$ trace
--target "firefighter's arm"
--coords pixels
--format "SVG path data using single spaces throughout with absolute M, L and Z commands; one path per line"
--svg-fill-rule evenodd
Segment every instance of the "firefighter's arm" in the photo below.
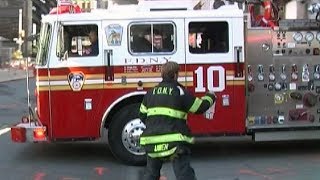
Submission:
M 145 96 L 140 106 L 139 113 L 139 118 L 143 121 L 141 122 L 145 122 L 145 121 L 147 118 L 147 109 L 148 111 L 146 104 L 146 98 Z
M 209 92 L 204 96 L 200 98 L 194 96 L 189 93 L 186 93 L 186 105 L 188 112 L 190 112 L 196 114 L 201 114 L 208 110 L 214 103 L 216 99 L 216 96 L 214 92 Z

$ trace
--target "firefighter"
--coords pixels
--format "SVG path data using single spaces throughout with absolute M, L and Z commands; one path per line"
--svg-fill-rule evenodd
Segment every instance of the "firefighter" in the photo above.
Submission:
M 98 32 L 94 30 L 91 30 L 88 35 L 89 36 L 89 40 L 90 40 L 91 45 L 90 49 L 91 48 L 89 56 L 90 55 L 95 56 L 99 54 L 98 39 Z
M 162 66 L 162 82 L 149 91 L 146 94 L 140 107 L 140 111 L 139 115 L 141 119 L 145 124 L 146 128 L 140 138 L 140 145 L 145 148 L 147 155 L 147 164 L 144 176 L 144 180 L 159 180 L 160 176 L 160 171 L 164 162 L 169 160 L 172 161 L 173 169 L 177 180 L 192 180 L 196 179 L 194 171 L 190 164 L 190 156 L 191 152 L 188 145 L 193 143 L 194 141 L 193 137 L 190 137 L 190 131 L 186 123 L 188 112 L 198 114 L 203 113 L 212 106 L 216 99 L 214 92 L 207 93 L 206 95 L 201 98 L 194 97 L 177 81 L 178 77 L 179 65 L 175 62 L 169 61 Z

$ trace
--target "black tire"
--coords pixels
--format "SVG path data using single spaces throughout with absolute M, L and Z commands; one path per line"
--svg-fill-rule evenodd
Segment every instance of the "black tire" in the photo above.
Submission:
M 131 104 L 126 106 L 122 108 L 117 112 L 115 114 L 112 119 L 111 123 L 109 127 L 108 136 L 109 145 L 112 152 L 116 158 L 128 165 L 141 166 L 146 164 L 146 156 L 143 149 L 140 150 L 142 151 L 136 151 L 140 154 L 135 154 L 129 151 L 124 144 L 122 138 L 122 133 L 125 127 L 129 121 L 136 119 L 138 119 L 138 115 L 140 104 L 136 103 L 135 104 Z M 132 147 L 135 148 L 136 146 Z M 134 121 L 137 122 L 137 120 Z

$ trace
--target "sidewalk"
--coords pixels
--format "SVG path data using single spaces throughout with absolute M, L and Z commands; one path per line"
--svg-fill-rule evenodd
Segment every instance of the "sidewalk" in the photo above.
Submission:
M 26 70 L 24 70 L 13 68 L 8 68 L 4 69 L 0 69 L 0 82 L 4 82 L 13 80 L 24 79 L 26 78 Z M 29 70 L 29 77 L 33 77 L 33 70 Z

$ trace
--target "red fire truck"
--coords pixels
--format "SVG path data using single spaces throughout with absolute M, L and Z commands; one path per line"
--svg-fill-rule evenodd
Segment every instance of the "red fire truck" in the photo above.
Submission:
M 209 91 L 215 91 L 218 99 L 211 109 L 202 115 L 190 115 L 187 122 L 194 136 L 252 136 L 254 141 L 269 141 L 315 139 L 320 139 L 320 110 L 319 106 L 320 80 L 319 44 L 320 38 L 318 17 L 320 4 L 310 4 L 309 11 L 317 14 L 316 19 L 307 17 L 296 19 L 285 19 L 285 1 L 256 0 L 236 2 L 207 0 L 198 2 L 192 1 L 143 1 L 136 5 L 113 6 L 108 9 L 96 10 L 89 12 L 63 10 L 56 9 L 54 13 L 43 16 L 40 37 L 40 44 L 35 71 L 36 85 L 36 107 L 34 112 L 29 103 L 30 114 L 10 129 L 13 142 L 50 142 L 90 140 L 96 140 L 102 137 L 107 129 L 108 143 L 111 150 L 116 157 L 127 164 L 139 165 L 145 162 L 144 150 L 140 147 L 138 139 L 145 127 L 138 117 L 139 106 L 146 91 L 161 81 L 161 65 L 169 60 L 179 62 L 181 71 L 178 80 L 198 97 Z

